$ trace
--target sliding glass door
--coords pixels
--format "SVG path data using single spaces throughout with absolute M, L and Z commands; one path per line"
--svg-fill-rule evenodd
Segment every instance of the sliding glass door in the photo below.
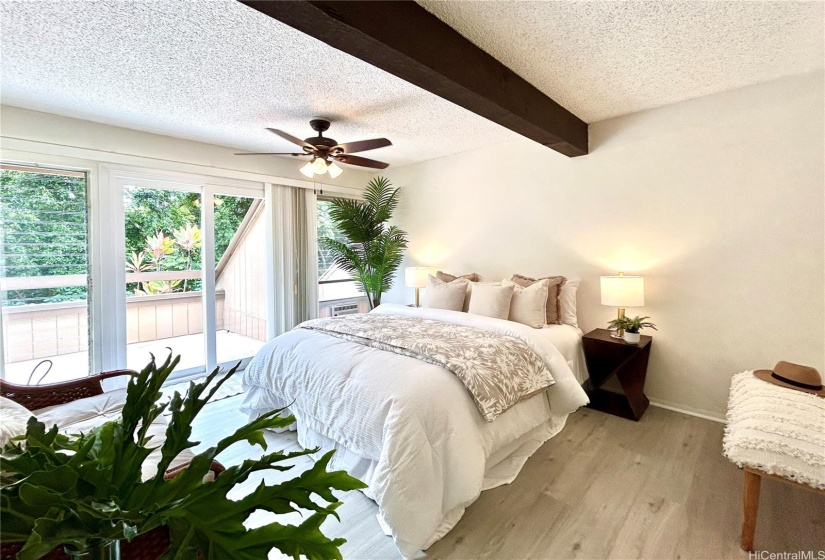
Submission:
M 165 177 L 156 174 L 149 177 L 120 174 L 112 181 L 122 207 L 118 209 L 120 238 L 117 243 L 122 261 L 119 285 L 123 335 L 118 343 L 126 348 L 118 361 L 131 369 L 139 370 L 147 364 L 153 355 L 160 360 L 170 352 L 182 356 L 175 375 L 188 375 L 250 359 L 265 342 L 267 305 L 265 289 L 265 230 L 263 226 L 263 189 L 246 189 L 235 186 L 214 185 L 179 177 Z
M 158 187 L 127 184 L 123 186 L 124 247 L 125 257 L 124 291 L 126 300 L 126 368 L 140 370 L 150 361 L 152 355 L 162 359 L 170 351 L 181 356 L 179 370 L 203 369 L 206 363 L 203 311 L 202 250 L 203 243 L 200 187 L 177 185 Z

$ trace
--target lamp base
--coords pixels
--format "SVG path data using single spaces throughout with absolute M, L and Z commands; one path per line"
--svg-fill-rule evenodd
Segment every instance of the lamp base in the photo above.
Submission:
M 415 288 L 415 302 L 414 306 L 417 308 L 420 307 L 420 303 L 419 288 Z
M 619 328 L 615 332 L 611 334 L 611 337 L 618 339 L 624 339 L 624 329 Z M 625 308 L 618 308 L 618 319 L 623 319 L 625 316 Z

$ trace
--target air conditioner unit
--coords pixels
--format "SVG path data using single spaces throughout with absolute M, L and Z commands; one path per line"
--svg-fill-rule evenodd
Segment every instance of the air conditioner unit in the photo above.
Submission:
M 359 307 L 358 303 L 351 303 L 347 304 L 337 305 L 332 306 L 332 316 L 334 317 L 346 315 L 357 314 L 359 311 Z

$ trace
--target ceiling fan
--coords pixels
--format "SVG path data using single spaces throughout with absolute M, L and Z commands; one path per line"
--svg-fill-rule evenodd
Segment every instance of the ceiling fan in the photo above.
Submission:
M 238 153 L 234 155 L 277 155 L 310 156 L 312 159 L 300 169 L 301 173 L 310 178 L 316 175 L 321 175 L 328 172 L 333 179 L 344 171 L 335 162 L 377 169 L 385 169 L 390 164 L 350 154 L 381 148 L 393 145 L 387 138 L 381 138 L 338 144 L 336 140 L 323 136 L 324 132 L 329 129 L 331 122 L 326 118 L 313 118 L 310 122 L 311 128 L 316 131 L 319 135 L 302 140 L 287 133 L 273 128 L 266 128 L 273 133 L 301 147 L 303 152 L 243 153 Z

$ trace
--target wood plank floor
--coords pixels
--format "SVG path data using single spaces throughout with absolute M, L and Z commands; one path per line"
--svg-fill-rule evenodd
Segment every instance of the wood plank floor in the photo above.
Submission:
M 484 492 L 450 533 L 422 554 L 421 558 L 468 559 L 748 559 L 738 545 L 741 516 L 742 473 L 721 455 L 722 424 L 652 407 L 638 424 L 585 408 L 572 415 L 562 433 L 545 444 L 527 463 L 514 483 Z M 825 496 L 799 490 L 774 480 L 764 479 L 755 542 L 756 549 L 773 552 L 825 550 Z M 341 552 L 348 559 L 399 559 L 391 539 L 383 534 L 376 519 L 377 506 L 358 491 L 342 495 L 341 522 L 329 519 L 322 528 L 327 535 L 347 538 Z M 246 422 L 238 410 L 240 395 L 208 405 L 195 425 L 195 436 L 204 448 Z M 260 452 L 240 443 L 220 457 L 225 464 L 233 464 Z M 294 433 L 266 435 L 272 448 L 298 448 Z M 260 477 L 237 489 L 240 495 L 250 491 Z M 297 462 L 295 472 L 309 464 L 305 458 Z M 266 480 L 277 481 L 276 474 Z

